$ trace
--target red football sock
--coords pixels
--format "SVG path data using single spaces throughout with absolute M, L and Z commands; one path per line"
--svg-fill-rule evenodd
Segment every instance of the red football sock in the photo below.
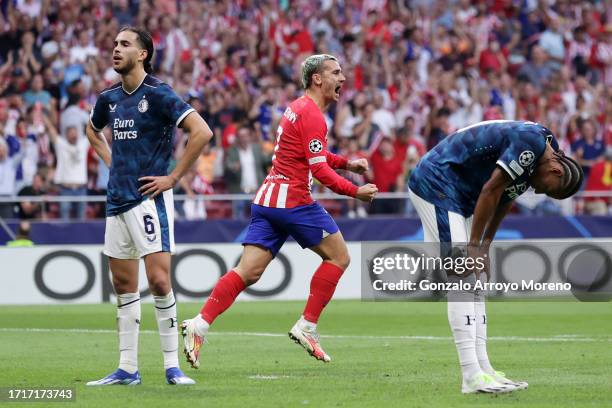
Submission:
M 234 270 L 231 270 L 220 278 L 200 312 L 203 319 L 211 325 L 216 318 L 216 317 L 230 307 L 236 298 L 246 287 L 242 279 Z
M 321 313 L 324 308 L 331 299 L 334 293 L 336 287 L 344 271 L 343 269 L 336 265 L 329 262 L 324 261 L 315 272 L 312 278 L 310 286 L 310 294 L 303 313 L 305 320 L 313 323 L 317 323 Z

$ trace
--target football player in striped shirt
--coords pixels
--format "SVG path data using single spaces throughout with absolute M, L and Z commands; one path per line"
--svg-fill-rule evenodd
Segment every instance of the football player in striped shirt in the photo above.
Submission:
M 243 243 L 244 250 L 239 264 L 220 278 L 199 314 L 194 318 L 181 323 L 187 359 L 195 369 L 199 367 L 200 349 L 209 327 L 222 312 L 229 308 L 239 294 L 248 286 L 256 283 L 290 234 L 304 248 L 308 248 L 321 256 L 322 262 L 312 277 L 309 296 L 303 314 L 288 333 L 290 337 L 316 359 L 327 362 L 332 360 L 322 349 L 316 328 L 319 317 L 332 296 L 339 280 L 349 264 L 349 256 L 346 244 L 334 220 L 310 195 L 313 177 L 336 193 L 370 202 L 377 193 L 376 185 L 368 184 L 358 187 L 337 174 L 333 169 L 344 169 L 361 174 L 368 170 L 367 159 L 360 159 L 351 161 L 327 151 L 327 128 L 323 112 L 330 104 L 337 101 L 343 84 L 346 79 L 336 58 L 330 55 L 311 55 L 302 64 L 301 74 L 305 95 L 292 102 L 285 111 L 278 127 L 271 170 L 256 195 L 252 204 L 252 219 Z

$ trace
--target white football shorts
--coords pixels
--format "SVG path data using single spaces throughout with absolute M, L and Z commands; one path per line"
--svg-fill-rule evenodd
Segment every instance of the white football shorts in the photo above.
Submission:
M 139 259 L 148 254 L 158 252 L 175 252 L 174 229 L 174 207 L 172 190 L 167 190 L 153 199 L 147 199 L 134 208 L 118 215 L 106 218 L 104 254 L 114 258 L 123 259 Z
M 423 226 L 424 236 L 424 242 L 447 242 L 452 243 L 465 244 L 469 242 L 473 216 L 466 218 L 460 214 L 437 207 L 433 204 L 423 199 L 409 189 L 409 196 L 419 216 Z

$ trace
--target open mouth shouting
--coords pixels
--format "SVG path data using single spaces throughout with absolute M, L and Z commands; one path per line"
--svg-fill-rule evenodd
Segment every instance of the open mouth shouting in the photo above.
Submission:
M 342 85 L 338 85 L 335 89 L 334 94 L 337 100 L 337 97 L 338 99 L 340 95 L 340 91 L 342 87 Z

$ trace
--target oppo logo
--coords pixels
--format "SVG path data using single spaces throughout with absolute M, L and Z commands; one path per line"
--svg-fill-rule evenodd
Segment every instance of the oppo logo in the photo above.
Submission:
M 38 260 L 34 269 L 34 280 L 36 286 L 41 293 L 50 298 L 58 300 L 73 300 L 78 299 L 90 293 L 96 281 L 96 267 L 90 258 L 80 252 L 71 250 L 58 250 L 47 254 Z M 223 258 L 216 252 L 204 249 L 192 249 L 172 255 L 171 283 L 175 294 L 179 294 L 189 297 L 203 299 L 209 296 L 212 291 L 213 287 L 198 291 L 191 290 L 182 286 L 177 277 L 178 266 L 187 259 L 194 258 L 206 261 L 201 270 L 205 268 L 207 273 L 217 273 L 219 278 L 226 273 L 228 268 Z M 82 264 L 82 271 L 86 278 L 84 284 L 78 289 L 71 292 L 59 292 L 49 287 L 45 281 L 45 270 L 51 261 L 67 258 L 75 260 Z M 289 286 L 292 278 L 292 267 L 287 257 L 281 253 L 278 253 L 276 259 L 282 266 L 283 277 L 276 286 L 268 289 L 256 289 L 252 287 L 246 288 L 245 292 L 254 297 L 266 297 L 273 296 L 282 292 Z M 107 256 L 101 253 L 99 260 L 99 267 L 101 283 L 101 297 L 103 302 L 108 302 L 114 293 L 110 276 Z M 150 295 L 150 291 L 148 288 L 140 292 L 142 298 Z M 210 260 L 216 266 L 216 270 L 210 268 Z M 238 257 L 233 265 L 237 265 L 240 258 Z

